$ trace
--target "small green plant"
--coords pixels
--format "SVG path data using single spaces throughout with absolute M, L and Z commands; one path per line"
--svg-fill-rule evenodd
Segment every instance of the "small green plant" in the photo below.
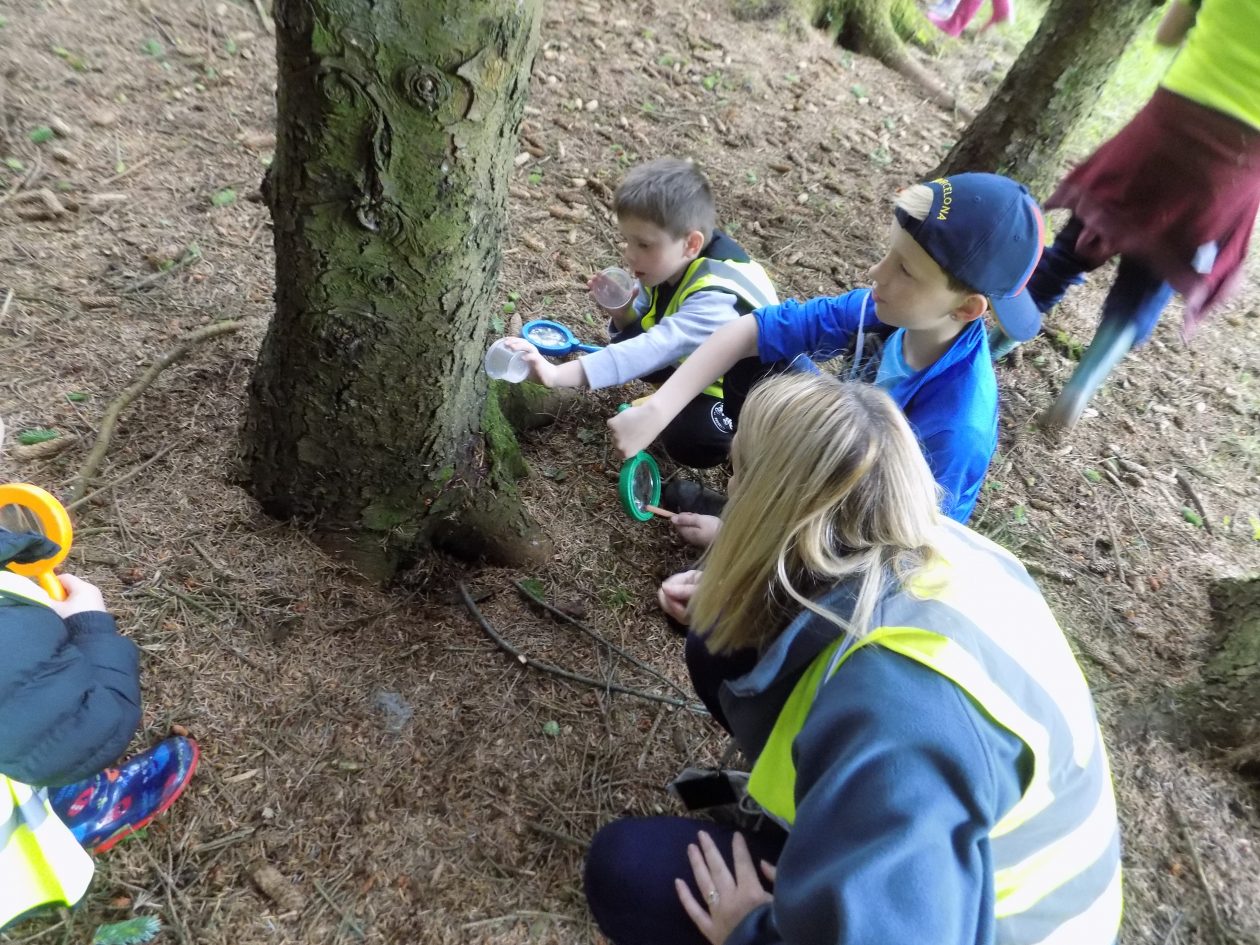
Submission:
M 890 152 L 884 147 L 879 147 L 870 153 L 869 157 L 872 162 L 882 167 L 887 167 L 893 162 L 893 158 Z
M 527 177 L 527 182 L 532 186 L 536 186 L 541 184 L 543 180 L 543 172 L 540 170 L 532 170 Z
M 37 126 L 30 131 L 28 136 L 31 141 L 36 144 L 41 144 L 52 140 L 55 136 L 53 130 L 47 126 Z
M 1090 483 L 1098 483 L 1102 481 L 1102 474 L 1097 470 L 1091 468 L 1082 469 L 1082 474 Z
M 850 89 L 851 93 L 857 100 L 861 101 L 869 98 L 868 93 L 864 86 L 858 83 L 854 83 Z
M 561 733 L 561 729 L 559 723 L 554 720 L 548 720 L 542 727 L 542 731 L 545 736 L 552 737 L 558 737 Z
M 1249 515 L 1248 522 L 1253 530 L 1253 540 L 1260 542 L 1260 517 L 1253 515 Z
M 49 428 L 29 428 L 18 433 L 17 438 L 19 443 L 23 445 L 32 445 L 55 439 L 60 435 L 57 430 Z
M 161 930 L 162 926 L 159 918 L 155 916 L 139 916 L 119 922 L 97 926 L 90 945 L 142 945 L 153 940 Z
M 74 403 L 84 402 L 90 399 L 90 393 L 79 391 L 72 391 L 65 394 L 67 401 Z
M 758 183 L 758 177 L 755 171 L 750 170 L 745 173 L 746 182 L 753 186 Z
M 718 87 L 722 80 L 722 76 L 720 72 L 714 72 L 702 78 L 702 86 L 708 91 L 713 91 Z
M 228 187 L 217 191 L 211 196 L 211 202 L 214 207 L 223 207 L 236 203 L 237 195 L 233 188 Z
M 237 54 L 238 50 L 238 46 L 235 40 L 231 37 L 227 37 L 224 44 L 225 51 L 228 55 L 233 56 Z
M 141 44 L 141 49 L 145 54 L 155 58 L 162 58 L 165 54 L 165 48 L 159 40 L 149 37 Z
M 620 609 L 625 607 L 632 603 L 634 599 L 634 595 L 629 589 L 622 587 L 618 587 L 609 591 L 606 595 L 605 599 L 607 606 L 613 609 Z
M 1204 523 L 1202 516 L 1188 506 L 1183 506 L 1181 510 L 1182 517 L 1189 523 L 1198 527 L 1202 527 Z
M 521 585 L 529 594 L 538 599 L 543 599 L 545 595 L 545 586 L 541 580 L 534 578 L 526 578 L 520 581 Z
M 1015 523 L 1021 525 L 1026 525 L 1029 521 L 1026 509 L 1022 504 L 1015 506 L 1012 512 L 1012 518 Z
M 3 161 L 4 165 L 12 171 L 20 173 L 25 171 L 25 165 L 20 159 L 10 156 L 4 158 Z
M 504 314 L 510 315 L 515 313 L 516 309 L 515 303 L 511 301 L 503 303 L 502 309 Z

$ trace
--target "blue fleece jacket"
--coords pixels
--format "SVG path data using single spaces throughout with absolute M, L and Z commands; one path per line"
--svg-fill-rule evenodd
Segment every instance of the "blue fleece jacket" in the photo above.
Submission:
M 961 331 L 949 349 L 933 364 L 900 380 L 888 391 L 910 422 L 938 485 L 943 489 L 941 512 L 964 524 L 973 511 L 985 475 L 997 445 L 997 387 L 983 322 L 977 318 Z M 820 360 L 836 356 L 851 347 L 860 332 L 882 339 L 903 330 L 878 322 L 870 289 L 857 289 L 836 297 L 822 297 L 803 302 L 791 300 L 755 311 L 759 329 L 758 354 L 767 363 L 804 354 Z
M 778 861 L 773 903 L 756 909 L 730 934 L 725 945 L 928 943 L 935 945 L 992 945 L 995 939 L 993 862 L 988 833 L 1020 797 L 1028 760 L 1020 739 L 990 720 L 963 690 L 940 673 L 874 644 L 856 652 L 821 690 L 792 749 L 796 770 L 797 817 Z M 720 699 L 737 740 L 750 758 L 758 755 L 789 693 L 810 663 L 839 633 L 834 625 L 806 611 L 774 642 L 751 672 L 724 685 Z
M 50 608 L 0 588 L 0 709 L 0 773 L 32 786 L 59 786 L 93 775 L 120 757 L 140 723 L 139 653 L 135 644 L 118 633 L 114 620 L 105 612 L 82 612 L 64 620 Z

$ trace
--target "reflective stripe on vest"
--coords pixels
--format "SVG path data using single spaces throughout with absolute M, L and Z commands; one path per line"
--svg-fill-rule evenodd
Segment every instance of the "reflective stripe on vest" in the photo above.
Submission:
M 93 874 L 93 862 L 70 831 L 51 810 L 46 791 L 36 791 L 29 786 L 0 775 L 0 884 L 0 929 L 34 909 L 49 905 L 73 905 L 85 894 Z
M 657 313 L 658 290 L 655 286 L 650 290 L 649 307 L 641 321 L 642 330 L 648 330 L 660 320 L 674 314 L 690 296 L 701 290 L 718 289 L 736 295 L 742 315 L 762 307 L 778 303 L 777 294 L 768 276 L 760 265 L 754 262 L 741 262 L 700 257 L 692 262 L 682 276 L 678 286 L 663 313 Z M 721 377 L 702 392 L 720 399 L 723 395 Z
M 879 614 L 882 624 L 857 642 L 845 637 L 816 657 L 790 694 L 756 763 L 748 785 L 749 793 L 774 817 L 790 827 L 796 816 L 795 769 L 791 751 L 820 689 L 855 651 L 867 645 L 880 645 L 935 670 L 960 686 L 991 719 L 1023 741 L 1032 760 L 1032 773 L 1020 799 L 991 830 L 998 945 L 1110 945 L 1116 937 L 1122 908 L 1118 826 L 1110 773 L 1087 685 L 1052 615 L 1030 578 L 1007 552 L 960 526 L 948 525 L 938 546 L 943 557 L 906 590 L 884 601 Z

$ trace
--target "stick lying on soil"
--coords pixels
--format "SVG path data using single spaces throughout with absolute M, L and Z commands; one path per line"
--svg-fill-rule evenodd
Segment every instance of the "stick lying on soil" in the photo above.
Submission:
M 646 700 L 676 706 L 701 715 L 709 714 L 702 705 L 627 687 L 620 684 L 596 679 L 569 671 L 545 662 L 529 658 L 495 631 L 476 606 L 466 586 L 461 582 L 458 586 L 461 599 L 474 619 L 497 646 L 524 666 L 531 667 L 552 675 L 601 690 L 619 692 Z
M 90 480 L 96 474 L 109 446 L 114 427 L 121 412 L 152 383 L 163 370 L 186 356 L 193 346 L 200 341 L 238 330 L 242 324 L 238 321 L 223 321 L 204 326 L 188 334 L 178 346 L 155 361 L 120 395 L 106 409 L 95 444 L 77 475 L 71 498 L 72 503 L 84 498 Z

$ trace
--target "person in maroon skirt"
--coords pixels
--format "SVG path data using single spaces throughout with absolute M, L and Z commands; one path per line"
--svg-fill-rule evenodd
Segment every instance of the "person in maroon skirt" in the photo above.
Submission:
M 1188 337 L 1211 308 L 1225 300 L 1237 286 L 1260 201 L 1260 41 L 1260 3 L 1255 0 L 1173 0 L 1155 38 L 1163 45 L 1184 45 L 1148 104 L 1116 135 L 1067 175 L 1044 206 L 1071 210 L 1071 217 L 1045 253 L 1027 288 L 1043 313 L 1054 307 L 1088 273 L 1118 255 L 1117 272 L 1092 343 L 1043 422 L 1052 429 L 1071 429 L 1108 375 L 1132 348 L 1146 342 L 1174 291 L 1184 299 L 1184 337 Z M 995 360 L 1016 346 L 996 328 L 989 339 Z

